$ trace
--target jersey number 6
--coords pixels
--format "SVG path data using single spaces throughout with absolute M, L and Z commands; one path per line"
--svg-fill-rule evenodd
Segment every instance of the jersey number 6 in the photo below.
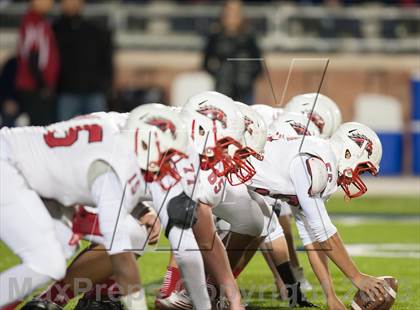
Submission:
M 100 125 L 96 124 L 92 124 L 90 125 L 84 125 L 76 126 L 69 128 L 65 136 L 61 137 L 56 137 L 54 131 L 49 131 L 44 135 L 44 139 L 47 145 L 52 148 L 55 147 L 67 147 L 72 145 L 78 140 L 79 132 L 82 131 L 88 131 L 88 143 L 101 142 L 103 137 L 102 133 L 102 129 Z

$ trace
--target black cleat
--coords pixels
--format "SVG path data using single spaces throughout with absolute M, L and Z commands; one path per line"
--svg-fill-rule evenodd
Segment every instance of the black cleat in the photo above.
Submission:
M 109 299 L 99 300 L 85 298 L 81 298 L 74 309 L 77 310 L 123 310 L 125 309 L 121 302 L 117 300 L 113 301 Z
M 291 296 L 289 300 L 289 308 L 306 308 L 304 307 L 311 308 L 319 308 L 319 307 L 312 303 L 306 300 L 305 296 L 302 292 L 300 288 L 300 283 L 296 283 L 294 286 L 296 287 L 289 287 L 288 290 L 288 295 Z
M 22 310 L 42 310 L 40 309 L 47 310 L 62 310 L 63 308 L 56 304 L 50 301 L 38 299 L 34 299 L 25 304 L 21 309 Z
M 308 301 L 304 300 L 300 301 L 295 307 L 304 308 L 319 308 L 318 306 Z

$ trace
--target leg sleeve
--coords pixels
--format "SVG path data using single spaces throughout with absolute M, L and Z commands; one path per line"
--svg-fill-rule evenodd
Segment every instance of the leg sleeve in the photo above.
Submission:
M 192 229 L 183 230 L 177 227 L 173 227 L 169 234 L 169 239 L 173 252 L 175 258 L 180 270 L 184 284 L 194 305 L 195 309 L 211 309 L 210 299 L 207 291 L 207 287 L 205 277 L 204 265 L 201 253 L 198 249 L 198 245 L 193 234 Z

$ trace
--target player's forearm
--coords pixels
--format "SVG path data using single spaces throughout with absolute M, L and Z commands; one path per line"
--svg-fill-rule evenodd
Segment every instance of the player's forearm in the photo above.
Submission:
M 322 248 L 321 249 L 318 243 L 314 243 L 305 246 L 305 250 L 307 251 L 307 255 L 309 259 L 311 266 L 327 298 L 335 296 L 335 293 L 331 276 L 328 266 L 328 257 Z
M 360 273 L 356 266 L 350 257 L 338 232 L 332 236 L 325 241 L 319 243 L 321 247 L 329 258 L 331 259 L 344 274 L 348 278 L 353 282 L 360 276 Z

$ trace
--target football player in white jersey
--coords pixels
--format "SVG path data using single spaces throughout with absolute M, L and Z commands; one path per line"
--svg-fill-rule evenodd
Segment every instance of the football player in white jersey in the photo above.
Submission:
M 286 290 L 276 267 L 283 263 L 290 260 L 290 267 L 296 279 L 300 284 L 303 291 L 307 291 L 312 288 L 310 284 L 304 277 L 303 270 L 300 266 L 296 251 L 294 245 L 290 216 L 292 215 L 290 208 L 287 203 L 266 198 L 267 203 L 272 207 L 277 218 L 273 218 L 275 229 L 268 235 L 264 244 L 262 244 L 263 254 L 275 278 L 275 283 L 282 298 L 287 299 Z M 319 135 L 319 130 L 312 122 L 308 122 L 307 118 L 301 114 L 290 112 L 286 112 L 279 117 L 271 124 L 268 141 L 272 141 L 282 139 L 293 139 L 300 136 L 305 135 L 315 136 Z M 287 246 L 284 246 L 286 242 Z
M 236 193 L 242 200 L 236 199 L 236 203 L 245 206 L 249 210 L 261 210 L 264 214 L 264 229 L 260 235 L 263 238 L 255 242 L 252 249 L 250 248 L 244 253 L 238 265 L 234 265 L 236 276 L 245 267 L 260 244 L 265 237 L 268 241 L 264 248 L 264 255 L 268 258 L 274 274 L 279 278 L 278 271 L 276 267 L 280 266 L 280 272 L 285 273 L 286 268 L 286 279 L 282 273 L 284 282 L 290 285 L 297 283 L 295 278 L 289 279 L 287 272 L 291 272 L 291 266 L 289 266 L 288 251 L 282 230 L 276 217 L 273 213 L 273 206 L 276 201 L 263 201 L 269 199 L 262 199 L 253 195 L 250 196 L 245 189 L 244 194 Z M 304 132 L 307 125 L 307 118 L 301 114 L 291 113 L 287 113 L 278 117 L 276 121 L 269 126 L 270 133 L 267 140 L 270 141 L 281 139 L 286 139 L 287 136 L 296 137 Z M 304 298 L 303 294 L 300 291 L 296 300 L 290 300 L 290 304 L 309 307 L 313 305 Z M 317 131 L 318 129 L 312 123 L 311 131 Z M 250 166 L 253 171 L 253 176 L 256 172 L 251 163 Z M 265 152 L 263 148 L 260 152 L 262 156 Z M 231 206 L 231 209 L 235 210 L 235 206 Z M 235 251 L 240 254 L 240 251 Z M 243 248 L 246 246 L 242 244 Z M 247 212 L 245 209 L 243 212 Z M 269 238 L 267 235 L 269 232 Z
M 221 199 L 213 200 L 213 215 L 229 223 L 228 235 L 224 235 L 225 244 L 229 259 L 229 263 L 235 278 L 239 273 L 236 267 L 244 253 L 249 252 L 254 253 L 262 239 L 263 231 L 267 225 L 268 221 L 259 207 L 249 196 L 246 186 L 242 184 L 252 178 L 255 172 L 247 159 L 251 156 L 262 159 L 266 137 L 266 127 L 262 118 L 249 107 L 237 101 L 236 106 L 242 114 L 243 130 L 242 146 L 237 145 L 230 171 L 225 178 L 218 177 L 214 171 L 200 171 L 201 176 L 206 176 L 201 180 L 209 185 L 208 188 L 215 193 L 222 193 Z M 157 300 L 161 308 L 170 309 L 179 308 L 188 309 L 188 304 L 183 307 L 175 302 L 183 296 L 174 291 L 175 285 L 178 279 L 176 265 L 172 263 L 169 267 L 165 279 L 161 295 L 170 295 L 164 301 L 160 296 Z M 212 108 L 226 108 L 227 103 L 222 104 L 219 98 Z M 217 286 L 210 280 L 209 287 L 209 292 L 217 292 Z M 198 103 L 203 101 L 201 96 L 196 97 Z M 208 102 L 211 106 L 213 102 Z
M 320 136 L 322 129 L 323 133 L 322 138 L 329 138 L 341 123 L 342 118 L 341 113 L 336 103 L 325 95 L 313 93 L 309 93 L 295 96 L 286 104 L 285 113 L 280 116 L 275 117 L 269 128 L 270 135 L 268 139 L 276 139 L 290 137 L 298 135 L 303 135 Z M 274 210 L 278 213 L 278 217 L 281 227 L 272 232 L 268 238 L 270 244 L 266 246 L 273 247 L 273 251 L 265 251 L 264 255 L 276 279 L 275 283 L 280 293 L 282 292 L 283 285 L 279 278 L 274 264 L 271 257 L 274 253 L 276 257 L 289 257 L 292 270 L 296 278 L 300 283 L 303 291 L 307 291 L 312 289 L 311 285 L 304 277 L 303 269 L 300 265 L 294 245 L 290 217 L 292 213 L 289 205 L 284 202 L 279 202 L 278 206 L 274 206 Z M 288 253 L 280 253 L 282 246 L 274 244 L 281 242 L 275 240 L 281 235 L 282 228 L 288 247 Z M 266 109 L 257 109 L 258 112 L 267 113 Z M 302 116 L 293 115 L 297 113 Z M 286 294 L 279 294 L 284 297 Z
M 228 301 L 231 309 L 242 309 L 240 293 L 232 273 L 224 246 L 216 232 L 213 220 L 213 207 L 218 205 L 223 199 L 225 185 L 227 181 L 225 177 L 238 163 L 234 157 L 235 151 L 242 147 L 241 143 L 244 127 L 241 114 L 235 105 L 232 99 L 219 93 L 213 92 L 204 92 L 190 98 L 184 106 L 182 111 L 194 149 L 199 157 L 199 169 L 195 168 L 197 172 L 197 183 L 194 192 L 197 202 L 196 214 L 197 220 L 193 228 L 196 239 L 202 252 L 206 270 Z
M 328 308 L 333 309 L 346 309 L 335 293 L 327 264 L 328 258 L 332 260 L 357 288 L 367 293 L 371 299 L 381 298 L 385 295 L 384 284 L 382 280 L 364 274 L 359 271 L 347 253 L 336 227 L 332 224 L 325 207 L 325 202 L 340 185 L 348 199 L 355 198 L 364 194 L 367 190 L 366 186 L 360 177 L 362 173 L 368 172 L 374 175 L 378 174 L 382 151 L 381 143 L 375 132 L 366 126 L 358 123 L 343 123 L 328 141 L 319 138 L 307 136 L 289 140 L 275 140 L 266 144 L 264 161 L 252 161 L 257 173 L 248 185 L 249 189 L 257 194 L 289 202 L 295 214 L 299 233 L 305 247 L 313 269 L 321 284 L 327 298 Z M 282 158 L 282 165 L 279 164 L 278 158 Z
M 215 280 L 221 282 L 232 309 L 241 309 L 239 293 L 237 289 L 235 280 L 227 275 L 223 266 L 223 259 L 227 261 L 223 245 L 218 245 L 216 240 L 213 247 L 214 233 L 206 234 L 212 227 L 204 227 L 210 221 L 213 226 L 210 205 L 216 205 L 221 199 L 223 192 L 223 184 L 218 180 L 231 169 L 234 161 L 227 152 L 227 148 L 234 145 L 239 149 L 243 126 L 239 120 L 240 116 L 237 110 L 228 104 L 233 104 L 229 98 L 220 94 L 210 93 L 195 97 L 191 104 L 196 104 L 200 107 L 193 107 L 193 116 L 186 118 L 189 125 L 189 132 L 192 142 L 188 152 L 188 158 L 177 163 L 177 169 L 182 177 L 181 182 L 182 186 L 176 190 L 173 186 L 170 192 L 165 192 L 165 186 L 155 186 L 153 182 L 149 187 L 152 193 L 153 202 L 160 217 L 166 233 L 170 240 L 187 289 L 196 308 L 205 309 L 211 305 L 205 306 L 207 292 L 204 279 L 204 267 L 201 273 L 193 264 L 200 252 L 190 250 L 198 248 L 193 237 L 189 237 L 189 228 L 194 222 L 194 206 L 188 197 L 192 197 L 194 201 L 199 201 L 201 205 L 197 208 L 194 232 L 201 248 L 214 248 L 203 252 L 204 259 L 214 262 L 218 261 L 213 273 Z M 201 155 L 201 160 L 193 146 L 194 142 L 201 146 L 207 155 Z M 203 144 L 200 140 L 207 135 L 211 137 Z M 194 294 L 194 289 L 201 289 L 201 295 Z M 223 113 L 220 113 L 219 107 L 223 107 Z M 189 280 L 193 289 L 188 287 Z M 207 100 L 200 100 L 203 96 Z M 161 181 L 165 185 L 165 178 Z
M 114 276 L 121 289 L 123 302 L 130 308 L 147 309 L 144 293 L 141 289 L 136 264 L 132 253 L 126 252 L 133 246 L 123 224 L 129 213 L 137 204 L 141 196 L 142 182 L 139 166 L 146 171 L 155 171 L 161 166 L 165 166 L 164 171 L 170 171 L 175 157 L 183 157 L 187 143 L 187 137 L 181 134 L 176 136 L 177 129 L 183 128 L 183 123 L 162 106 L 153 108 L 161 110 L 153 118 L 148 115 L 148 105 L 133 110 L 130 114 L 124 131 L 119 131 L 117 127 L 105 118 L 95 117 L 79 118 L 45 127 L 27 127 L 15 129 L 2 128 L 0 136 L 1 193 L 0 210 L 2 214 L 0 237 L 22 260 L 22 264 L 9 269 L 0 274 L 0 305 L 4 306 L 21 298 L 50 280 L 63 278 L 65 271 L 65 258 L 60 245 L 54 234 L 52 222 L 39 196 L 56 200 L 66 207 L 79 203 L 97 206 L 99 214 L 101 231 L 104 236 L 104 246 L 110 255 Z M 13 284 L 21 288 L 17 293 L 13 291 Z M 30 283 L 22 282 L 26 279 L 31 279 Z
M 210 300 L 208 296 L 204 274 L 204 267 L 201 255 L 191 229 L 194 219 L 194 211 L 195 203 L 188 197 L 193 197 L 196 169 L 199 165 L 198 156 L 190 144 L 186 151 L 187 157 L 181 156 L 183 160 L 177 160 L 173 166 L 164 168 L 165 162 L 159 167 L 165 171 L 152 174 L 143 172 L 147 185 L 148 194 L 153 201 L 150 205 L 154 207 L 160 218 L 166 236 L 169 240 L 184 279 L 184 284 L 188 291 L 195 308 L 200 309 L 211 309 Z M 72 263 L 64 280 L 56 283 L 50 287 L 36 298 L 42 300 L 51 307 L 55 304 L 63 307 L 70 299 L 63 300 L 58 292 L 65 292 L 67 283 L 74 283 L 76 277 L 88 278 L 95 284 L 89 291 L 83 290 L 84 296 L 77 304 L 76 309 L 87 309 L 113 306 L 120 307 L 118 299 L 120 292 L 115 288 L 112 271 L 105 263 L 107 259 L 106 254 L 95 251 L 81 253 Z M 112 112 L 107 115 L 123 130 L 128 115 Z M 147 242 L 139 240 L 134 250 L 140 254 Z M 71 298 L 79 293 L 73 291 L 66 294 Z M 88 232 L 98 230 L 92 227 L 84 230 Z M 177 116 L 179 112 L 171 111 L 171 114 Z M 136 234 L 137 230 L 130 230 L 130 234 Z M 153 117 L 155 111 L 150 111 L 149 115 Z M 94 224 L 93 219 L 86 226 Z M 181 131 L 177 135 L 186 133 Z M 80 221 L 84 221 L 82 217 L 79 217 Z M 98 245 L 93 248 L 98 250 Z M 78 226 L 84 225 L 78 222 Z

